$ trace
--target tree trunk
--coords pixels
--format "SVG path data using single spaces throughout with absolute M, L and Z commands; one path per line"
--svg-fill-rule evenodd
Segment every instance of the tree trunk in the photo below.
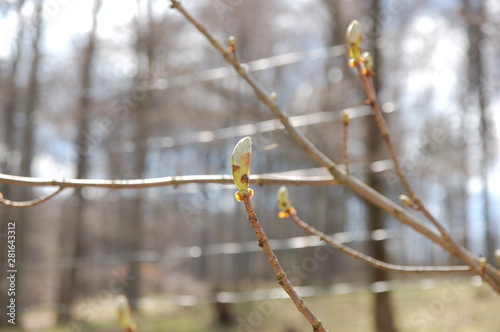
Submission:
M 487 110 L 487 103 L 483 80 L 485 71 L 483 59 L 481 55 L 480 45 L 484 38 L 482 24 L 485 20 L 485 16 L 484 5 L 482 1 L 475 2 L 470 0 L 464 0 L 464 18 L 468 27 L 468 39 L 469 43 L 468 56 L 468 68 L 467 72 L 468 84 L 468 93 L 478 102 L 473 106 L 478 108 L 480 120 L 478 131 L 479 131 L 481 156 L 479 163 L 479 173 L 482 183 L 482 188 L 481 192 L 482 200 L 482 209 L 484 224 L 485 255 L 490 262 L 494 262 L 495 240 L 490 213 L 490 206 L 489 185 L 488 176 L 490 156 L 489 142 L 491 138 L 490 131 L 490 117 Z
M 43 5 L 43 0 L 39 0 L 36 5 L 32 22 L 34 27 L 34 33 L 31 46 L 32 54 L 31 66 L 26 93 L 27 100 L 23 110 L 26 121 L 22 133 L 22 138 L 20 171 L 23 176 L 31 176 L 31 168 L 34 152 L 34 133 L 35 129 L 34 122 L 35 111 L 38 106 L 39 100 L 39 81 L 38 77 L 40 64 L 42 56 L 40 50 L 43 28 L 43 17 L 42 13 Z M 30 295 L 29 297 L 31 284 L 27 282 L 27 278 L 22 263 L 29 256 L 29 220 L 30 212 L 25 209 L 13 211 L 11 218 L 17 223 L 16 230 L 16 262 L 18 266 L 17 289 L 16 293 L 17 313 L 18 317 L 22 314 L 25 307 L 31 299 Z M 16 196 L 20 200 L 28 200 L 32 198 L 32 188 L 24 187 L 17 190 L 13 190 L 13 197 Z
M 140 271 L 141 263 L 134 254 L 142 249 L 142 239 L 143 235 L 142 228 L 142 210 L 144 203 L 142 190 L 137 190 L 131 206 L 131 212 L 128 224 L 130 225 L 129 247 L 132 253 L 128 273 L 130 282 L 126 290 L 126 294 L 130 302 L 132 310 L 138 309 L 138 301 L 140 297 L 140 288 L 141 280 Z M 134 121 L 134 138 L 135 143 L 134 160 L 135 164 L 134 169 L 134 178 L 141 178 L 145 177 L 147 151 L 147 147 L 144 143 L 148 137 L 149 131 L 149 127 L 148 120 L 153 106 L 151 91 L 140 91 L 143 95 L 142 100 L 138 100 L 137 107 L 131 111 Z M 151 11 L 151 1 L 147 0 L 146 29 L 140 24 L 141 20 L 137 18 L 137 35 L 136 54 L 145 56 L 147 63 L 142 66 L 140 61 L 137 62 L 137 74 L 134 80 L 134 89 L 140 89 L 142 86 L 141 81 L 149 79 L 153 60 L 154 43 L 152 27 L 153 25 Z M 138 11 L 140 14 L 140 1 L 138 0 Z
M 395 325 L 390 293 L 389 291 L 384 290 L 375 292 L 374 297 L 374 318 L 377 332 L 394 332 L 397 330 Z M 373 24 L 371 34 L 372 38 L 370 51 L 374 61 L 376 72 L 378 76 L 374 76 L 374 85 L 378 96 L 381 88 L 380 81 L 376 78 L 380 77 L 380 66 L 376 65 L 381 61 L 379 49 L 376 41 L 379 35 L 379 25 L 377 16 L 379 13 L 379 0 L 373 0 L 370 12 Z M 382 137 L 374 119 L 370 117 L 369 122 L 369 140 L 368 145 L 369 157 L 369 161 L 373 162 L 381 159 L 382 151 L 385 147 Z M 370 203 L 368 206 L 368 216 L 369 230 L 372 231 L 385 228 L 385 216 L 382 211 Z M 371 256 L 381 261 L 387 261 L 387 255 L 383 241 L 370 241 L 370 248 Z M 383 191 L 383 183 L 376 173 L 370 171 L 368 177 L 368 182 L 372 188 L 379 192 Z M 389 279 L 387 271 L 372 268 L 372 282 L 383 282 Z
M 78 266 L 74 263 L 84 256 L 84 221 L 85 201 L 83 197 L 81 188 L 76 188 L 73 193 L 70 206 L 71 211 L 67 214 L 74 218 L 63 221 L 61 238 L 62 244 L 63 256 L 70 264 L 62 269 L 61 274 L 61 280 L 59 292 L 59 299 L 58 322 L 63 323 L 71 320 L 71 307 L 75 301 L 78 294 Z M 83 179 L 87 177 L 88 169 L 88 158 L 92 151 L 95 147 L 91 146 L 87 138 L 89 129 L 91 102 L 90 90 L 92 86 L 92 69 L 94 57 L 96 40 L 97 15 L 101 6 L 101 0 L 95 0 L 93 12 L 93 22 L 89 37 L 84 53 L 81 76 L 81 97 L 79 101 L 79 105 L 77 117 L 78 134 L 76 140 L 77 154 L 77 171 L 76 178 Z
M 5 117 L 3 129 L 5 147 L 9 154 L 14 152 L 16 148 L 14 130 L 15 126 L 14 121 L 14 117 L 18 104 L 18 97 L 19 89 L 15 82 L 22 53 L 22 43 L 25 31 L 25 21 L 22 17 L 21 10 L 25 0 L 20 0 L 17 5 L 16 11 L 19 21 L 16 40 L 14 57 L 12 61 L 10 75 L 6 89 Z M 4 206 L 0 206 L 0 234 L 3 234 L 0 238 L 0 266 L 7 266 L 7 243 L 8 223 L 14 221 L 13 216 L 13 210 Z M 8 286 L 7 279 L 7 270 L 3 268 L 0 272 L 0 306 L 5 309 L 10 302 L 10 298 L 7 293 Z M 14 174 L 14 170 L 20 165 L 12 165 L 12 161 L 7 156 L 1 165 L 2 171 L 6 174 Z M 11 186 L 1 185 L 0 192 L 7 198 L 12 197 L 13 191 Z M 0 327 L 11 326 L 6 319 L 0 319 Z

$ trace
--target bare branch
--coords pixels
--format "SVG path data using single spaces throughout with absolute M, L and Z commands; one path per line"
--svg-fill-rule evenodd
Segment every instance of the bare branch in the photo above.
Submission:
M 289 119 L 282 111 L 273 98 L 272 98 L 262 90 L 246 72 L 239 62 L 236 62 L 230 51 L 221 45 L 203 25 L 188 13 L 179 1 L 172 1 L 172 7 L 176 9 L 204 35 L 217 51 L 221 53 L 225 60 L 234 67 L 237 72 L 247 83 L 253 90 L 257 98 L 267 106 L 272 112 L 283 124 L 288 133 L 305 152 L 320 165 L 326 168 L 339 182 L 353 191 L 365 199 L 401 221 L 441 246 L 446 247 L 444 242 L 436 233 L 415 217 L 409 214 L 399 206 L 364 183 L 356 178 L 348 175 L 335 163 L 331 160 L 298 130 L 290 123 Z
M 261 226 L 258 218 L 254 210 L 249 195 L 245 195 L 241 198 L 244 203 L 249 222 L 254 230 L 259 245 L 265 254 L 267 259 L 273 270 L 279 283 L 292 300 L 296 306 L 298 311 L 308 320 L 313 328 L 313 331 L 318 331 L 328 332 L 327 328 L 323 326 L 321 322 L 309 308 L 305 301 L 301 298 L 291 284 L 282 268 L 269 243 L 269 241 L 264 231 Z
M 292 220 L 297 226 L 312 235 L 317 236 L 323 241 L 330 246 L 369 265 L 378 269 L 399 273 L 429 273 L 458 272 L 466 272 L 472 269 L 468 266 L 407 266 L 388 263 L 378 260 L 370 256 L 349 247 L 333 239 L 310 225 L 306 222 L 302 220 L 293 213 L 288 213 L 288 218 Z
M 204 26 L 186 11 L 179 1 L 175 0 L 171 0 L 171 6 L 176 9 L 204 35 L 212 45 L 224 58 L 227 62 L 233 66 L 239 75 L 253 90 L 256 96 L 282 123 L 289 134 L 306 153 L 320 165 L 324 167 L 342 184 L 369 202 L 377 206 L 384 211 L 429 239 L 473 268 L 474 272 L 481 273 L 478 264 L 479 257 L 473 254 L 454 242 L 448 241 L 437 234 L 418 218 L 410 214 L 395 203 L 379 193 L 358 179 L 348 174 L 322 152 L 298 130 L 292 125 L 275 101 L 258 86 L 228 49 L 222 46 Z M 484 278 L 485 282 L 489 283 L 496 292 L 500 294 L 500 276 L 497 269 L 488 264 Z
M 362 61 L 353 61 L 368 99 L 368 104 L 372 107 L 376 121 L 392 160 L 398 177 L 403 187 L 408 194 L 410 199 L 423 214 L 439 231 L 449 252 L 453 253 L 465 263 L 471 267 L 474 273 L 481 274 L 481 268 L 477 261 L 468 256 L 460 245 L 454 240 L 446 229 L 429 211 L 415 192 L 410 185 L 407 177 L 400 163 L 394 147 L 388 127 L 380 109 L 375 89 L 373 83 L 373 79 L 374 73 L 372 68 L 367 69 L 363 65 Z
M 64 187 L 59 187 L 59 189 L 53 193 L 43 196 L 39 198 L 28 201 L 14 201 L 6 199 L 2 197 L 0 197 L 0 204 L 7 206 L 13 207 L 20 208 L 32 207 L 47 201 L 52 198 L 58 194 L 63 190 L 64 190 Z
M 3 174 L 0 173 L 0 183 L 10 185 L 35 187 L 36 186 L 55 186 L 63 188 L 72 188 L 91 187 L 113 189 L 130 189 L 149 188 L 165 186 L 177 186 L 194 183 L 203 184 L 211 183 L 218 184 L 234 184 L 232 176 L 228 175 L 196 175 L 165 177 L 146 179 L 116 180 L 99 180 L 77 179 L 52 180 L 40 178 L 16 176 Z M 286 176 L 279 173 L 271 173 L 260 175 L 251 175 L 251 181 L 259 185 L 280 185 L 303 186 L 328 186 L 337 185 L 338 181 L 334 180 L 331 176 L 316 176 L 296 177 Z
M 350 118 L 346 111 L 343 114 L 343 151 L 344 159 L 345 171 L 348 176 L 350 174 L 349 167 L 349 163 L 348 142 L 348 129 L 350 121 Z

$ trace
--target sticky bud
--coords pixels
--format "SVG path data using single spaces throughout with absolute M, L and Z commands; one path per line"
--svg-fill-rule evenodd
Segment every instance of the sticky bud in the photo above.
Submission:
M 496 249 L 498 250 L 495 250 L 494 254 L 498 265 L 500 268 L 500 249 Z
M 236 50 L 236 38 L 234 36 L 230 36 L 228 39 L 229 48 L 231 52 L 235 52 Z
M 285 186 L 281 186 L 283 187 L 280 187 L 277 193 L 277 204 L 279 208 L 283 211 L 288 211 L 292 206 L 289 198 L 289 194 L 287 189 Z
M 404 195 L 400 195 L 399 198 L 402 203 L 407 206 L 412 206 L 412 203 L 408 196 Z
M 129 303 L 127 299 L 124 295 L 118 295 L 117 300 L 118 318 L 121 326 L 124 330 L 128 332 L 132 332 L 136 331 L 137 328 L 131 317 L 131 315 Z
M 276 92 L 272 92 L 271 94 L 270 92 L 269 98 L 274 102 L 278 101 L 277 100 L 277 96 Z
M 374 70 L 373 69 L 373 59 L 370 53 L 371 52 L 364 52 L 361 56 L 361 61 L 364 65 L 364 68 L 363 73 L 367 76 L 374 76 L 375 74 Z
M 358 20 L 353 20 L 347 28 L 346 39 L 349 45 L 354 45 L 358 47 L 360 46 L 362 38 L 361 27 L 361 26 Z
M 287 189 L 285 186 L 281 186 L 283 187 L 280 187 L 277 193 L 277 204 L 280 210 L 282 210 L 279 214 L 280 219 L 281 218 L 285 218 L 287 217 L 291 214 L 296 214 L 296 211 L 294 207 L 293 207 L 289 198 L 289 194 Z
M 486 267 L 488 263 L 486 258 L 484 257 L 480 257 L 479 259 L 479 263 L 480 265 L 483 269 L 486 268 Z
M 236 200 L 241 201 L 245 195 L 246 196 L 253 197 L 253 191 L 249 187 L 250 167 L 252 148 L 252 143 L 250 137 L 244 137 L 238 142 L 233 151 L 231 158 L 232 171 L 234 182 L 239 191 L 235 193 Z
M 343 112 L 342 116 L 343 120 L 343 122 L 345 125 L 349 124 L 350 120 L 350 118 L 347 112 Z
M 346 35 L 346 39 L 349 47 L 349 57 L 353 60 L 349 62 L 349 66 L 355 66 L 359 63 L 361 51 L 361 42 L 362 38 L 361 25 L 357 20 L 353 20 L 350 24 L 347 29 Z

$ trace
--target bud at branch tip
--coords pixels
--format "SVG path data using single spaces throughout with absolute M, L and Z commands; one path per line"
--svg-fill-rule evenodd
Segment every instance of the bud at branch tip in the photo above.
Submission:
M 277 100 L 277 96 L 276 92 L 272 92 L 269 94 L 269 98 L 274 102 L 278 101 Z
M 361 56 L 361 62 L 363 63 L 364 67 L 363 73 L 367 76 L 374 76 L 375 74 L 374 70 L 373 69 L 373 65 L 374 65 L 372 56 L 371 56 L 370 52 L 364 52 Z
M 291 214 L 296 214 L 296 211 L 294 207 L 293 207 L 289 198 L 289 194 L 287 189 L 285 186 L 281 186 L 283 187 L 280 187 L 277 193 L 277 204 L 280 210 L 282 210 L 279 214 L 280 219 L 281 218 L 285 218 L 287 217 Z
M 349 124 L 350 120 L 350 118 L 347 112 L 343 112 L 342 116 L 343 120 L 343 122 L 345 125 Z
M 360 23 L 356 19 L 350 23 L 347 29 L 346 35 L 346 39 L 348 44 L 348 51 L 350 59 L 349 65 L 353 67 L 359 65 L 360 60 L 361 50 L 362 32 Z
M 234 182 L 238 190 L 235 195 L 236 199 L 240 201 L 246 196 L 253 197 L 253 190 L 249 188 L 250 168 L 251 157 L 252 151 L 252 143 L 251 138 L 247 136 L 241 139 L 236 145 L 234 149 L 231 157 L 231 161 L 232 171 Z
M 117 302 L 118 316 L 119 322 L 122 328 L 126 331 L 134 332 L 137 328 L 131 317 L 131 313 L 129 303 L 127 299 L 124 295 L 119 295 L 117 298 Z
M 404 195 L 400 195 L 399 198 L 402 203 L 407 206 L 411 206 L 412 204 L 408 196 Z
M 235 51 L 236 53 L 236 38 L 234 36 L 230 36 L 228 39 L 229 50 L 234 53 Z

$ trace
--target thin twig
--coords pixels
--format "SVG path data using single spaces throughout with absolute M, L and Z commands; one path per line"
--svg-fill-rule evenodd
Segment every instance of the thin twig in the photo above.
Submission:
M 177 186 L 195 183 L 200 184 L 206 184 L 210 183 L 217 184 L 233 184 L 234 181 L 231 175 L 197 175 L 165 177 L 146 179 L 116 180 L 65 179 L 63 180 L 52 180 L 40 178 L 17 176 L 2 174 L 0 172 L 0 183 L 10 185 L 35 187 L 36 186 L 54 186 L 68 188 L 95 187 L 97 188 L 118 189 L 148 188 L 164 186 Z M 339 183 L 330 176 L 316 176 L 296 177 L 283 175 L 279 173 L 269 173 L 271 174 L 253 175 L 251 177 L 252 182 L 262 186 L 267 185 L 315 186 L 331 186 Z
M 379 193 L 360 180 L 352 176 L 348 175 L 323 153 L 309 140 L 298 130 L 291 124 L 288 118 L 282 111 L 275 101 L 272 100 L 254 81 L 246 72 L 239 62 L 235 62 L 231 52 L 220 44 L 206 28 L 197 20 L 186 11 L 179 1 L 175 0 L 171 0 L 171 6 L 177 10 L 206 37 L 210 43 L 224 58 L 229 64 L 233 66 L 239 75 L 252 89 L 256 97 L 280 120 L 287 131 L 297 144 L 301 148 L 314 160 L 320 165 L 324 167 L 342 184 L 369 202 L 373 204 L 394 217 L 404 224 L 410 227 L 472 267 L 477 265 L 478 257 L 464 248 L 458 245 L 460 249 L 450 248 L 449 241 L 445 240 L 431 229 L 418 218 L 410 214 L 392 201 Z M 487 274 L 484 279 L 496 292 L 500 294 L 500 276 L 497 269 L 488 263 Z M 473 268 L 473 272 L 477 272 L 477 268 Z
M 349 169 L 349 164 L 348 143 L 348 129 L 350 121 L 350 119 L 349 115 L 345 112 L 343 114 L 343 151 L 344 159 L 345 171 L 348 176 L 350 174 Z
M 61 191 L 65 188 L 61 186 L 58 190 L 53 193 L 43 196 L 39 198 L 28 201 L 15 201 L 6 199 L 2 197 L 0 197 L 0 204 L 11 207 L 21 208 L 32 207 L 47 201 L 55 196 L 61 192 Z
M 416 193 L 410 185 L 407 177 L 400 163 L 394 147 L 388 127 L 380 109 L 375 89 L 373 83 L 372 75 L 367 75 L 363 70 L 361 62 L 357 62 L 356 67 L 361 81 L 371 107 L 374 113 L 377 125 L 381 133 L 394 165 L 397 175 L 400 180 L 403 187 L 408 194 L 410 199 L 430 222 L 437 228 L 445 242 L 449 247 L 448 251 L 452 251 L 468 265 L 469 265 L 476 274 L 481 274 L 481 268 L 477 262 L 466 255 L 459 244 L 456 243 L 444 226 L 435 218 L 425 206 Z
M 244 203 L 249 222 L 253 229 L 257 238 L 259 247 L 261 247 L 266 256 L 266 257 L 274 272 L 279 283 L 292 300 L 296 306 L 298 311 L 307 319 L 313 328 L 313 331 L 321 331 L 326 332 L 328 331 L 321 322 L 309 308 L 305 301 L 302 299 L 292 286 L 273 251 L 269 243 L 269 241 L 264 231 L 261 226 L 258 218 L 253 208 L 250 197 L 244 196 L 242 200 Z
M 378 269 L 399 273 L 428 273 L 435 272 L 433 273 L 454 272 L 466 272 L 472 269 L 468 266 L 407 266 L 388 263 L 378 260 L 370 256 L 349 247 L 337 241 L 311 226 L 306 222 L 302 220 L 296 215 L 292 213 L 288 213 L 288 217 L 300 228 L 310 234 L 318 237 L 327 244 L 332 247 L 341 251 L 346 254 L 366 263 L 371 266 Z

